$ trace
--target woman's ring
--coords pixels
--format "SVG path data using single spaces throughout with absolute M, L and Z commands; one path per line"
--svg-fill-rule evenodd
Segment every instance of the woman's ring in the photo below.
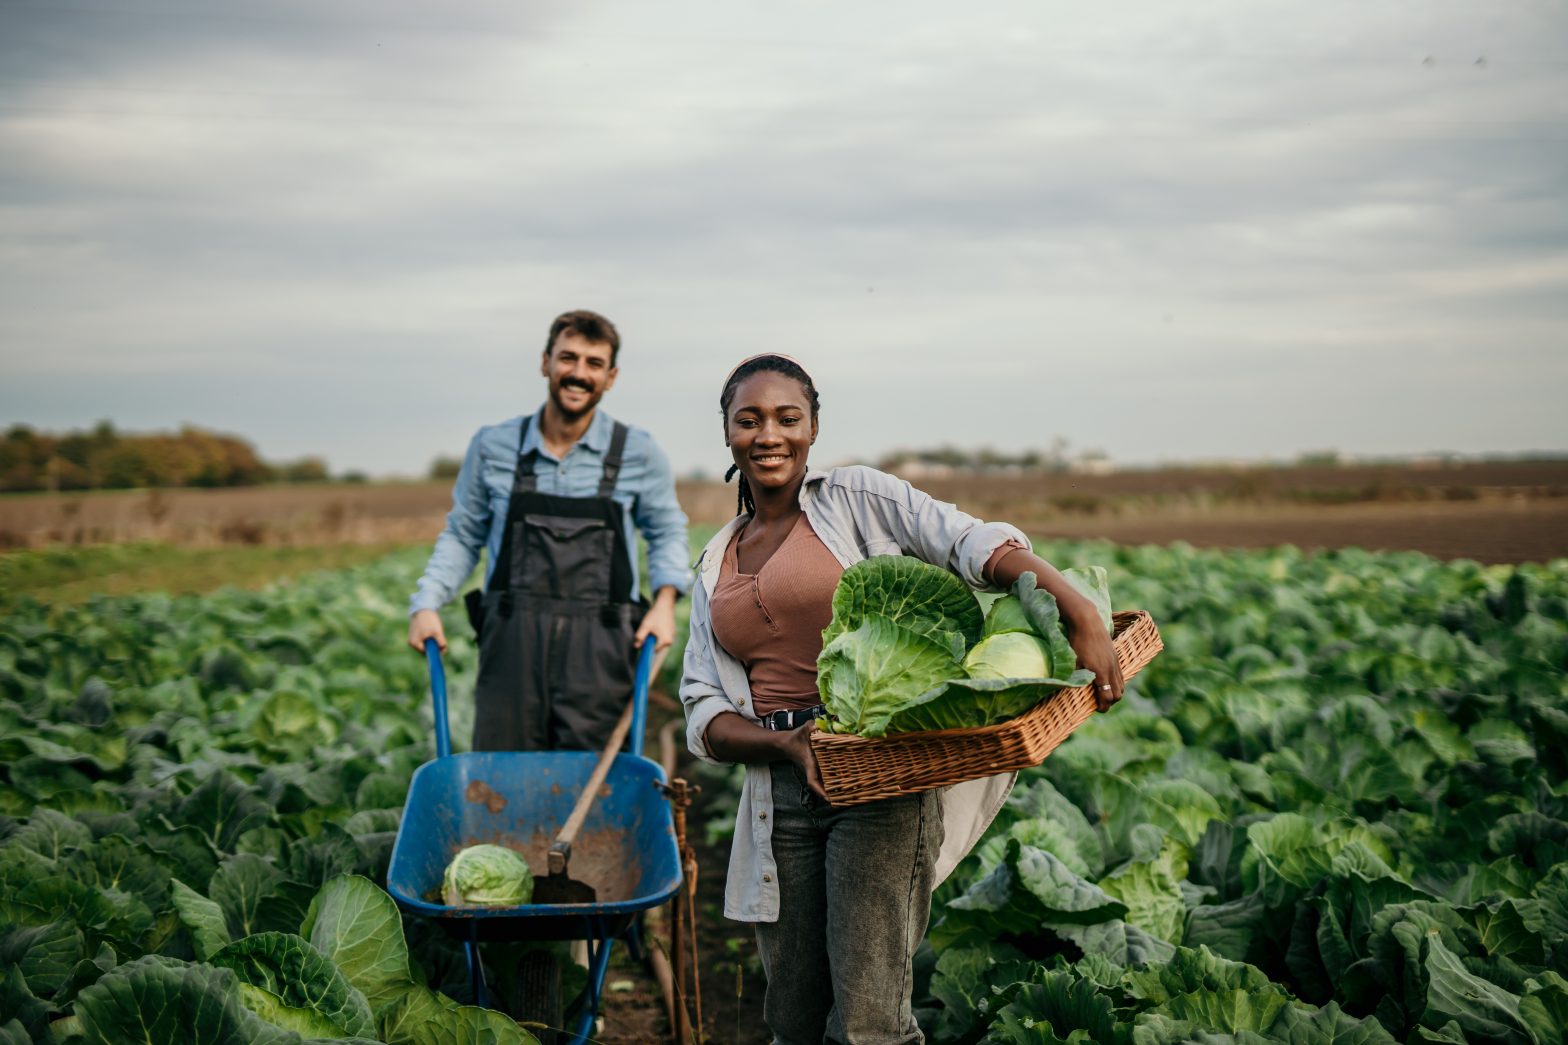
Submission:
M 1103 691 L 1110 691 L 1112 688 L 1112 686 L 1108 684 L 1102 684 L 1099 688 Z

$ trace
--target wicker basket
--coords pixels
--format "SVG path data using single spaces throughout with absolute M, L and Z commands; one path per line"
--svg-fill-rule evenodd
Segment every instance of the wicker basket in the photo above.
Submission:
M 1038 764 L 1096 711 L 1092 685 L 1061 690 L 1023 714 L 1004 723 L 982 727 L 905 733 L 877 739 L 815 732 L 810 740 L 825 789 L 833 805 L 846 806 L 930 789 Z M 1114 613 L 1114 645 L 1124 679 L 1131 679 L 1164 647 L 1152 618 L 1144 610 Z

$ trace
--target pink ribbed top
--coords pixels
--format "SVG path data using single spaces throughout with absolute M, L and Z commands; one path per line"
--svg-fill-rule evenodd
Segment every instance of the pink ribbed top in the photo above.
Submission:
M 747 668 L 754 710 L 760 716 L 777 710 L 807 708 L 819 703 L 815 663 L 822 647 L 822 632 L 832 619 L 831 599 L 842 571 L 840 563 L 816 535 L 803 511 L 786 539 L 756 574 L 739 573 L 735 537 L 726 548 L 711 604 L 712 632 L 721 645 Z

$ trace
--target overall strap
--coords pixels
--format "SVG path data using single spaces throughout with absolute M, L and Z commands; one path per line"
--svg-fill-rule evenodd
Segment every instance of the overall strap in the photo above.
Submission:
M 601 497 L 610 497 L 622 466 L 625 446 L 628 435 L 627 426 L 620 422 L 615 422 L 609 447 L 603 465 L 602 475 L 597 493 Z
M 531 426 L 532 416 L 528 416 L 521 421 L 517 461 L 513 487 L 513 493 L 534 491 L 537 487 L 537 479 L 535 475 L 535 463 L 538 456 L 537 447 L 524 453 L 522 449 Z

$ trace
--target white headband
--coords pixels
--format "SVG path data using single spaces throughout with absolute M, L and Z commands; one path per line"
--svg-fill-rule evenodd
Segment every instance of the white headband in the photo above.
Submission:
M 756 360 L 768 358 L 774 358 L 787 361 L 799 368 L 807 377 L 807 381 L 811 380 L 809 373 L 799 361 L 786 354 L 774 352 L 766 352 L 753 355 L 744 359 L 731 370 L 722 387 L 727 387 L 738 371 L 747 364 Z

